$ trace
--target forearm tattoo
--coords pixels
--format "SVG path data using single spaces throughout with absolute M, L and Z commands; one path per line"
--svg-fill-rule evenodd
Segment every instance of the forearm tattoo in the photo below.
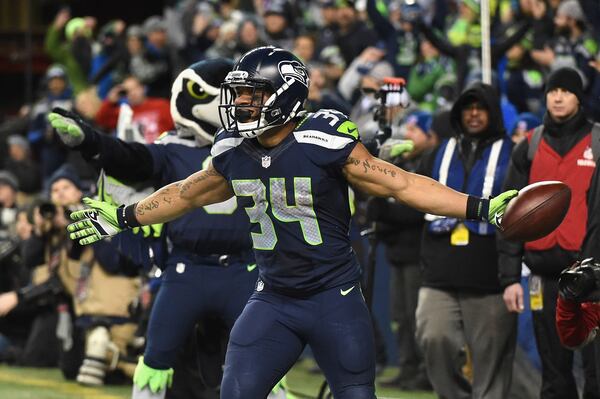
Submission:
M 216 170 L 212 169 L 208 169 L 199 174 L 191 180 L 186 180 L 186 182 L 182 184 L 179 194 L 181 196 L 185 195 L 187 191 L 189 191 L 192 187 L 205 180 L 211 177 L 218 176 L 220 175 Z
M 351 157 L 347 158 L 347 164 L 351 164 L 357 166 L 362 165 L 365 174 L 370 173 L 377 172 L 382 173 L 385 175 L 389 175 L 396 178 L 397 172 L 389 168 L 374 164 L 370 162 L 366 158 L 365 160 L 361 160 Z
M 142 203 L 138 203 L 135 209 L 136 216 L 141 216 L 145 214 L 147 210 L 148 211 L 155 209 L 157 209 L 160 205 L 158 200 L 152 200 L 147 203 L 143 204 Z
M 172 186 L 163 188 L 155 194 L 160 198 L 158 199 L 153 199 L 149 200 L 144 203 L 140 202 L 136 205 L 135 212 L 136 216 L 142 216 L 147 212 L 161 207 L 161 202 L 169 205 L 172 204 L 174 193 L 176 196 L 179 190 L 180 183 L 177 183 Z

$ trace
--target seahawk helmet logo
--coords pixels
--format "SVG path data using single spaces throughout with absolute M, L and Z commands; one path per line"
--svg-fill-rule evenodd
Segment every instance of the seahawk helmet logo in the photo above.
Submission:
M 301 83 L 308 88 L 309 84 L 309 79 L 306 67 L 298 61 L 294 60 L 293 61 L 285 60 L 286 61 L 281 61 L 278 65 L 279 72 L 285 82 L 289 82 L 291 78 Z

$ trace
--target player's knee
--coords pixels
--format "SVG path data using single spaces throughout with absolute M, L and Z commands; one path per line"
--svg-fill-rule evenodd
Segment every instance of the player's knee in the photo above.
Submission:
M 374 385 L 358 385 L 356 386 L 352 386 L 334 393 L 334 397 L 337 399 L 376 399 Z
M 354 374 L 368 373 L 372 370 L 374 374 L 375 358 L 374 341 L 371 326 L 363 321 L 358 321 L 347 324 L 345 333 L 340 334 L 337 343 L 337 352 L 339 355 L 339 361 L 345 370 Z
M 226 368 L 221 386 L 221 399 L 263 399 L 268 395 L 269 389 L 265 387 L 265 383 L 258 378 L 256 374 L 251 372 L 243 373 L 233 373 Z

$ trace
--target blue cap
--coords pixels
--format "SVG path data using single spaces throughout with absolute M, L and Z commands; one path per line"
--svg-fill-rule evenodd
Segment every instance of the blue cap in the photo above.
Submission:
M 424 111 L 417 110 L 410 113 L 404 118 L 403 124 L 410 124 L 412 123 L 417 125 L 424 133 L 429 134 L 431 128 L 432 120 L 432 114 L 428 112 Z
M 510 133 L 513 134 L 517 128 L 520 128 L 521 130 L 528 131 L 538 126 L 542 123 L 539 117 L 531 113 L 527 112 L 526 113 L 522 113 L 518 115 L 514 124 L 510 130 Z

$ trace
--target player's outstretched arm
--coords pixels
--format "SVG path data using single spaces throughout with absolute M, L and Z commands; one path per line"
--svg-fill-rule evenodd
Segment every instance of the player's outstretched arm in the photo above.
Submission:
M 194 173 L 184 180 L 167 185 L 134 205 L 135 209 L 135 222 L 145 225 L 168 222 L 194 209 L 207 205 L 224 201 L 232 197 L 233 193 L 225 178 L 221 175 L 209 164 L 207 169 Z
M 77 239 L 81 245 L 87 245 L 107 237 L 113 236 L 128 228 L 167 222 L 175 219 L 193 209 L 214 203 L 221 202 L 231 198 L 233 194 L 227 181 L 210 164 L 208 168 L 193 174 L 184 180 L 167 185 L 139 202 L 125 207 L 117 207 L 106 202 L 85 198 L 84 203 L 90 208 L 74 212 L 70 216 L 75 222 L 67 226 L 71 239 Z
M 362 144 L 358 143 L 351 153 L 343 170 L 348 182 L 355 187 L 372 195 L 384 197 L 392 197 L 402 203 L 427 213 L 464 219 L 475 219 L 488 221 L 497 225 L 497 218 L 501 217 L 510 199 L 517 195 L 517 191 L 506 192 L 491 200 L 472 197 L 449 188 L 430 178 L 405 171 L 389 163 L 372 156 Z

